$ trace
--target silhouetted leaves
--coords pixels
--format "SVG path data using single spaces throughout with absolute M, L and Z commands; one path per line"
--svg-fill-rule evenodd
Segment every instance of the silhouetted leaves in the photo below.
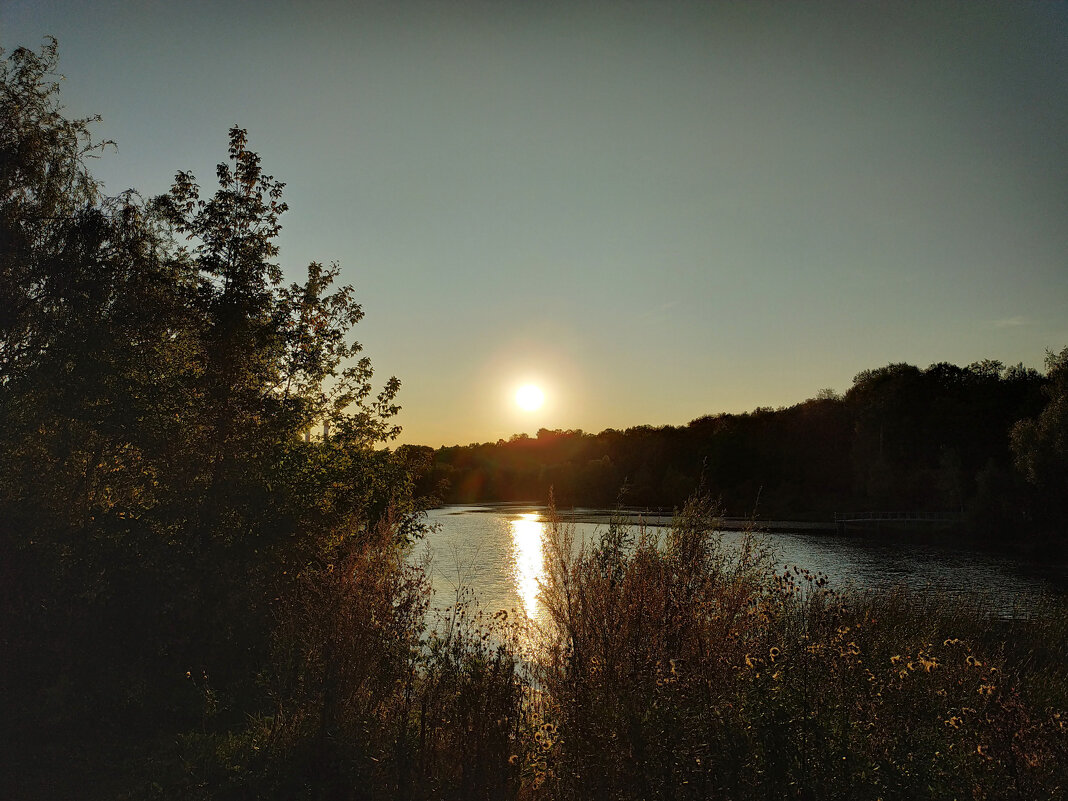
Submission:
M 204 676 L 220 719 L 258 707 L 256 677 L 268 657 L 277 599 L 287 597 L 301 571 L 344 543 L 388 529 L 390 550 L 418 535 L 406 458 L 379 448 L 396 436 L 396 378 L 375 389 L 371 364 L 350 335 L 363 313 L 349 286 L 334 287 L 340 268 L 311 264 L 304 280 L 286 285 L 277 259 L 283 184 L 264 173 L 243 129 L 230 129 L 229 157 L 217 170 L 218 190 L 204 199 L 192 175 L 180 171 L 170 194 L 145 203 L 135 192 L 105 198 L 85 163 L 100 147 L 91 137 L 92 119 L 68 120 L 58 102 L 56 42 L 49 40 L 38 54 L 21 48 L 0 62 L 0 557 L 3 566 L 0 640 L 5 680 L 18 689 L 4 705 L 5 724 L 25 731 L 26 752 L 15 749 L 4 759 L 25 762 L 38 735 L 63 743 L 112 726 L 127 738 L 155 728 L 161 715 L 181 727 L 199 715 L 199 700 L 185 691 L 184 674 Z M 332 434 L 302 440 L 320 426 Z

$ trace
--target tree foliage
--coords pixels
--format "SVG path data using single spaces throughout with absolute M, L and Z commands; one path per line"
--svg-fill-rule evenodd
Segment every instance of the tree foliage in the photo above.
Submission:
M 1048 385 L 1044 388 L 1048 403 L 1037 417 L 1020 420 L 1012 429 L 1012 448 L 1017 468 L 1039 494 L 1040 511 L 1047 525 L 1062 525 L 1068 512 L 1068 347 L 1058 353 L 1048 352 L 1046 362 Z
M 203 198 L 192 174 L 179 172 L 168 195 L 147 201 L 133 191 L 107 198 L 87 166 L 104 144 L 92 138 L 93 118 L 70 120 L 59 103 L 56 42 L 49 39 L 38 53 L 21 47 L 0 61 L 0 557 L 0 648 L 6 680 L 25 691 L 5 703 L 6 725 L 51 734 L 60 719 L 73 734 L 120 719 L 133 735 L 138 719 L 192 714 L 182 683 L 186 672 L 206 675 L 235 711 L 257 698 L 255 678 L 268 659 L 277 606 L 305 568 L 318 568 L 346 542 L 386 538 L 394 548 L 418 534 L 408 455 L 382 448 L 398 435 L 395 377 L 375 391 L 371 365 L 350 333 L 363 314 L 350 286 L 335 287 L 339 266 L 309 265 L 302 281 L 284 283 L 276 240 L 284 211 L 283 184 L 264 173 L 243 129 L 230 129 L 228 159 L 218 167 L 215 194 Z M 322 426 L 332 433 L 305 441 L 304 433 Z

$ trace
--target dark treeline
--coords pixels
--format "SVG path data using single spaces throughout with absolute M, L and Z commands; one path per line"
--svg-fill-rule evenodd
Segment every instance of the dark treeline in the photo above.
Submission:
M 643 507 L 677 507 L 701 486 L 720 498 L 727 515 L 829 521 L 835 511 L 881 510 L 940 512 L 959 517 L 988 534 L 1006 525 L 1032 528 L 1055 522 L 1054 465 L 1046 459 L 1037 474 L 1023 467 L 1038 446 L 1033 420 L 1062 402 L 1068 351 L 1050 355 L 1047 375 L 1021 365 L 1011 367 L 989 360 L 962 367 L 941 362 L 924 369 L 903 363 L 861 372 L 844 396 L 828 390 L 794 407 L 701 417 L 684 426 L 640 427 L 591 433 L 541 429 L 535 437 L 520 435 L 493 443 L 441 448 L 433 453 L 432 469 L 423 479 L 422 488 L 448 502 L 531 501 L 546 498 L 551 486 L 560 504 L 611 507 L 624 486 L 623 503 Z

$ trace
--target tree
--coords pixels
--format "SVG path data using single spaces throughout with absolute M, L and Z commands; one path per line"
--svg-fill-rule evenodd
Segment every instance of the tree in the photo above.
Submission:
M 89 134 L 94 119 L 68 120 L 58 102 L 57 45 L 50 39 L 38 54 L 21 47 L 0 63 L 0 588 L 0 669 L 22 691 L 2 713 L 7 722 L 30 727 L 63 721 L 71 733 L 132 706 L 173 711 L 177 680 L 193 666 L 210 672 L 220 691 L 242 683 L 248 693 L 269 649 L 273 600 L 292 591 L 294 576 L 345 542 L 389 531 L 395 543 L 415 535 L 409 458 L 378 447 L 398 435 L 395 377 L 374 394 L 371 367 L 350 332 L 363 315 L 350 287 L 334 288 L 338 266 L 309 265 L 305 280 L 285 285 L 277 261 L 283 185 L 264 173 L 241 128 L 230 130 L 229 160 L 218 168 L 219 189 L 203 201 L 192 175 L 180 172 L 169 195 L 145 203 L 135 192 L 105 198 L 87 166 L 99 147 Z M 332 437 L 304 444 L 300 433 L 329 421 Z
M 1068 509 L 1068 347 L 1057 353 L 1047 352 L 1046 364 L 1048 384 L 1044 391 L 1048 399 L 1045 407 L 1037 417 L 1021 420 L 1011 430 L 1011 444 L 1016 468 L 1039 493 L 1045 522 L 1063 525 Z
M 291 539 L 282 520 L 299 528 L 314 524 L 324 540 L 369 529 L 394 501 L 391 482 L 381 480 L 382 469 L 408 486 L 374 449 L 375 444 L 392 440 L 400 430 L 393 424 L 399 382 L 394 377 L 374 396 L 371 365 L 349 333 L 364 315 L 349 286 L 333 289 L 339 266 L 308 265 L 306 281 L 284 286 L 275 241 L 286 206 L 281 200 L 283 184 L 263 172 L 258 156 L 247 148 L 247 132 L 235 126 L 229 132 L 229 161 L 217 166 L 218 190 L 205 201 L 191 173 L 178 172 L 171 192 L 154 203 L 175 232 L 190 243 L 175 256 L 190 266 L 198 284 L 190 312 L 196 321 L 198 362 L 192 387 L 199 402 L 191 418 L 198 421 L 201 460 L 182 496 L 195 499 L 188 527 L 197 551 L 212 537 L 233 545 L 232 533 L 252 530 Z M 300 447 L 300 435 L 319 423 L 332 434 L 317 450 Z
M 219 188 L 211 199 L 202 201 L 193 175 L 179 171 L 171 192 L 157 201 L 167 220 L 194 245 L 189 255 L 199 275 L 198 310 L 203 321 L 207 361 L 204 367 L 204 391 L 218 410 L 212 433 L 220 450 L 249 427 L 270 421 L 271 434 L 285 437 L 324 421 L 349 441 L 363 445 L 394 439 L 399 430 L 389 422 L 399 409 L 393 403 L 400 384 L 392 377 L 376 398 L 371 399 L 371 366 L 367 358 L 352 363 L 361 349 L 358 343 L 346 341 L 349 330 L 364 317 L 351 286 L 329 291 L 340 270 L 337 265 L 309 264 L 306 283 L 283 287 L 274 240 L 281 228 L 279 220 L 288 207 L 280 200 L 284 184 L 263 173 L 258 155 L 247 149 L 247 132 L 235 126 L 230 131 L 229 162 L 218 165 Z
M 98 200 L 99 188 L 86 167 L 85 159 L 108 143 L 93 143 L 89 127 L 97 118 L 65 119 L 58 101 L 59 86 L 55 71 L 58 60 L 56 40 L 48 39 L 39 53 L 20 47 L 0 63 L 0 282 L 0 384 L 5 384 L 46 348 L 49 331 L 36 315 L 43 311 L 57 312 L 54 284 L 63 255 L 71 244 L 71 236 Z
M 183 341 L 174 336 L 175 326 L 181 326 L 186 283 L 165 255 L 166 236 L 135 192 L 104 199 L 85 161 L 107 143 L 94 144 L 89 128 L 96 118 L 66 120 L 58 101 L 56 40 L 49 39 L 38 54 L 21 47 L 0 64 L 0 442 L 5 457 L 0 466 L 0 499 L 9 520 L 17 519 L 52 538 L 147 490 L 146 438 L 131 437 L 130 420 L 144 420 L 152 388 Z
M 0 624 L 3 673 L 20 692 L 11 694 L 2 713 L 7 723 L 30 733 L 60 719 L 77 732 L 79 719 L 95 720 L 136 700 L 128 688 L 142 686 L 174 639 L 157 636 L 166 604 L 181 601 L 172 589 L 188 575 L 173 558 L 168 510 L 182 508 L 172 495 L 185 447 L 181 437 L 191 341 L 185 314 L 195 286 L 182 262 L 172 259 L 166 226 L 134 192 L 104 198 L 87 165 L 101 146 L 90 135 L 94 118 L 68 120 L 59 104 L 56 42 L 49 39 L 38 53 L 20 47 L 0 62 L 0 521 Z

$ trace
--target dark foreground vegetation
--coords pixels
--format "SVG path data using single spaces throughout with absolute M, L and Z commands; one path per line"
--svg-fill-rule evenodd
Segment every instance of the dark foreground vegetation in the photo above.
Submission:
M 236 127 L 213 195 L 202 199 L 192 176 L 181 172 L 168 196 L 147 201 L 132 193 L 106 198 L 84 165 L 94 153 L 89 120 L 66 120 L 57 104 L 54 43 L 36 53 L 20 48 L 0 63 L 0 627 L 0 797 L 16 799 L 697 798 L 1060 798 L 1068 781 L 1068 675 L 1064 608 L 1052 608 L 1025 621 L 1002 622 L 939 597 L 839 596 L 818 576 L 772 564 L 756 537 L 728 550 L 712 534 L 713 507 L 702 495 L 687 503 L 665 537 L 615 524 L 586 550 L 573 548 L 566 527 L 552 524 L 544 599 L 550 619 L 539 631 L 502 613 L 483 616 L 463 594 L 445 618 L 428 616 L 428 575 L 410 554 L 422 530 L 412 478 L 423 468 L 420 450 L 384 447 L 395 435 L 395 379 L 373 392 L 370 367 L 348 335 L 362 314 L 348 287 L 333 289 L 335 269 L 311 265 L 303 282 L 286 285 L 275 262 L 282 185 L 265 174 Z M 1019 436 L 1028 446 L 1027 478 L 1048 489 L 1063 456 L 1063 392 Z M 306 441 L 304 431 L 326 420 L 333 436 Z M 1043 385 L 1060 388 L 1059 362 Z

